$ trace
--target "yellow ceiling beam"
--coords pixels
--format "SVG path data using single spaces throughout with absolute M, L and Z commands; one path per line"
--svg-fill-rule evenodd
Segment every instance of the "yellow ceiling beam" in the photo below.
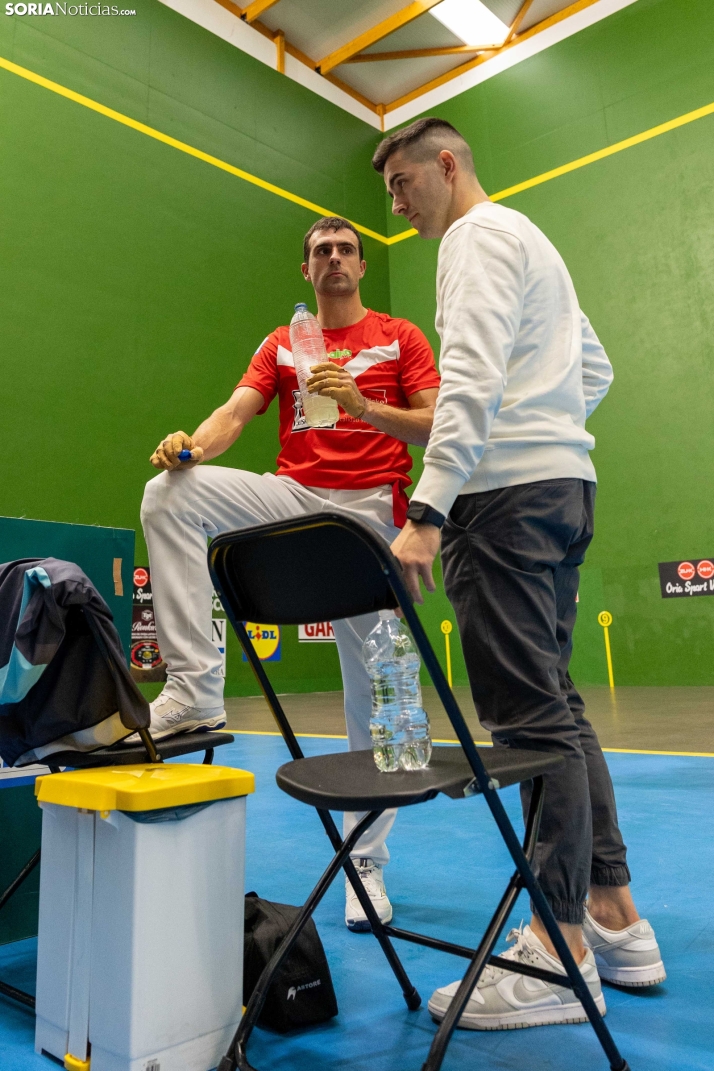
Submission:
M 318 62 L 317 68 L 323 75 L 329 73 L 331 70 L 400 28 L 406 25 L 427 12 L 442 0 L 414 0 L 410 4 L 344 45 Z
M 386 105 L 386 112 L 390 112 L 420 97 L 431 90 L 447 83 L 515 45 L 536 35 L 600 1 L 598 0 L 578 0 L 567 7 L 531 27 L 522 33 L 517 35 L 493 52 L 484 53 L 465 63 L 459 65 L 442 75 L 429 81 L 420 87 L 392 101 Z
M 534 1 L 535 0 L 524 0 L 524 1 L 510 28 L 508 35 L 503 43 L 503 46 L 507 44 L 516 36 L 523 21 Z
M 495 44 L 471 46 L 467 45 L 438 47 L 388 52 L 370 53 L 363 53 L 353 56 L 344 62 L 349 64 L 379 61 L 423 58 L 475 53 L 498 50 L 501 46 Z
M 242 17 L 246 22 L 251 23 L 255 21 L 259 16 L 280 1 L 278 0 L 254 0 L 244 9 Z
M 330 74 L 325 77 L 333 84 L 374 113 L 377 114 L 377 105 L 352 87 L 343 82 L 336 76 Z M 284 52 L 314 71 L 316 67 L 315 61 L 293 45 L 286 39 L 284 45 Z M 251 27 L 270 40 L 275 42 L 275 31 L 271 30 L 261 22 L 256 20 Z M 244 11 L 230 0 L 214 0 L 237 17 L 241 18 Z

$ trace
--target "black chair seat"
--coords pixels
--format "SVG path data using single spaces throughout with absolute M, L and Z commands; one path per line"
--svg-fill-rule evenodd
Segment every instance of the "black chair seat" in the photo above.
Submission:
M 452 798 L 463 798 L 464 792 L 474 781 L 474 774 L 462 749 L 456 746 L 434 747 L 429 765 L 425 770 L 382 773 L 376 767 L 371 750 L 329 754 L 295 760 L 281 766 L 276 773 L 277 784 L 283 791 L 304 803 L 325 810 L 352 811 L 373 811 L 408 806 L 432 799 L 441 792 Z M 478 752 L 495 787 L 501 788 L 533 778 L 551 770 L 564 761 L 561 756 L 531 751 L 502 748 L 479 748 Z
M 44 761 L 52 766 L 70 767 L 80 769 L 105 766 L 143 764 L 148 761 L 146 750 L 141 743 L 131 746 L 123 746 L 121 743 L 108 748 L 103 748 L 90 752 L 65 751 L 52 754 Z M 218 732 L 197 732 L 180 734 L 155 743 L 156 749 L 164 760 L 196 752 L 211 750 L 234 741 L 234 737 L 230 733 Z

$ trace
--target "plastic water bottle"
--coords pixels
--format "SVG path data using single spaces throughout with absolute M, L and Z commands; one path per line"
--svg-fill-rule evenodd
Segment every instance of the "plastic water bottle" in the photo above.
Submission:
M 334 425 L 338 421 L 339 415 L 338 406 L 334 399 L 309 393 L 305 384 L 311 375 L 311 369 L 314 365 L 328 361 L 322 330 L 318 321 L 303 302 L 295 305 L 295 312 L 290 324 L 290 340 L 295 368 L 302 399 L 302 406 L 305 419 L 309 427 L 325 427 Z
M 363 657 L 372 685 L 372 709 L 370 728 L 375 763 L 381 772 L 393 772 L 399 769 L 414 771 L 428 766 L 432 748 L 428 715 L 423 708 L 419 676 L 420 660 L 408 630 L 392 611 L 380 611 L 380 622 L 369 634 L 363 644 Z

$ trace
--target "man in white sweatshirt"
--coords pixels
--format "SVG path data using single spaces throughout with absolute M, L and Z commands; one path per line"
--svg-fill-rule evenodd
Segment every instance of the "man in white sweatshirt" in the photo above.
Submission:
M 449 123 L 428 117 L 384 139 L 372 163 L 384 176 L 395 214 L 404 215 L 423 238 L 441 238 L 437 275 L 437 328 L 441 341 L 441 385 L 422 478 L 413 493 L 406 526 L 393 545 L 415 600 L 422 603 L 418 578 L 433 592 L 432 564 L 441 544 L 445 588 L 456 614 L 477 712 L 497 745 L 557 752 L 566 760 L 556 773 L 547 776 L 537 867 L 542 888 L 599 1007 L 605 1011 L 599 977 L 630 986 L 652 986 L 666 977 L 653 929 L 637 913 L 628 886 L 630 880 L 610 776 L 596 736 L 568 672 L 580 566 L 592 537 L 596 476 L 589 452 L 595 444 L 584 423 L 605 395 L 613 378 L 610 363 L 578 300 L 566 266 L 551 242 L 524 215 L 490 201 L 478 182 L 469 145 Z M 458 1025 L 473 1029 L 494 1029 L 585 1020 L 585 1011 L 569 989 L 490 967 L 485 971 Z M 504 955 L 562 973 L 562 966 L 539 918 L 533 915 L 530 925 L 509 935 L 517 943 Z M 459 983 L 436 990 L 428 1006 L 435 1019 L 443 1018 Z M 530 789 L 524 784 L 522 794 L 525 809 Z

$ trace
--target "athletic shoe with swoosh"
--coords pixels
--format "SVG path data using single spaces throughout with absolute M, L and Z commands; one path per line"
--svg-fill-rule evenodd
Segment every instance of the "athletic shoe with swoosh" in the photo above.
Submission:
M 583 932 L 585 942 L 593 950 L 599 975 L 604 980 L 620 986 L 636 988 L 653 986 L 666 980 L 666 973 L 654 931 L 647 920 L 642 919 L 619 931 L 608 930 L 597 922 L 586 909 Z
M 488 966 L 484 971 L 457 1024 L 459 1028 L 488 1031 L 525 1028 L 544 1025 L 586 1022 L 587 1018 L 584 1008 L 571 989 L 500 968 Z M 504 958 L 559 974 L 565 973 L 559 959 L 549 954 L 529 926 L 511 930 L 507 939 L 514 946 L 500 955 Z M 604 1015 L 606 1008 L 593 953 L 588 948 L 580 970 L 600 1012 Z M 428 1003 L 429 1012 L 436 1021 L 442 1020 L 460 984 L 460 980 L 435 991 Z

